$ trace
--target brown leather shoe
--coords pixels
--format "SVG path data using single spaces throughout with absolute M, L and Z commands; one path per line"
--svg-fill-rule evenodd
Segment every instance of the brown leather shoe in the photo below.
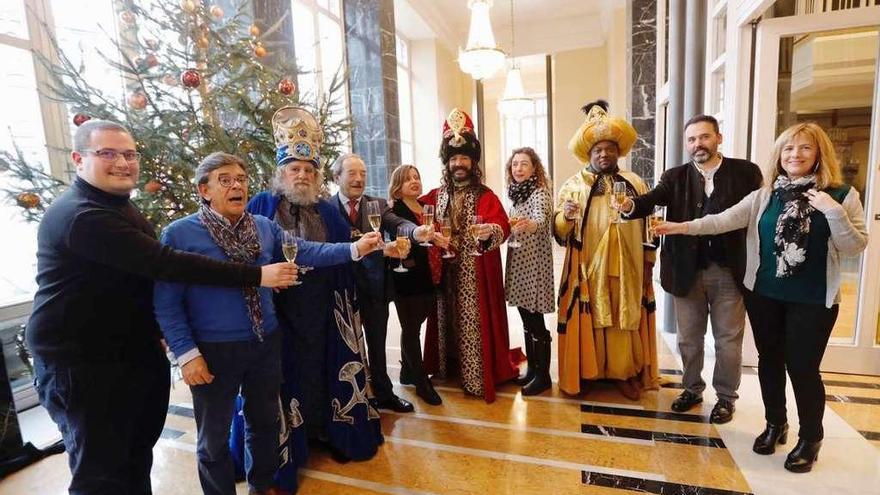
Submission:
M 635 401 L 640 400 L 641 394 L 640 388 L 636 385 L 630 380 L 614 380 L 615 385 L 623 396 L 630 400 Z

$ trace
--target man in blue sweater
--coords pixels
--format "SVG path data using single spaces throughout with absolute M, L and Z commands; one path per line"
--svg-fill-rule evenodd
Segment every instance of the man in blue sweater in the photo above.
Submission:
M 157 318 L 168 343 L 181 365 L 185 382 L 191 387 L 198 437 L 197 457 L 200 482 L 205 494 L 235 494 L 234 469 L 228 446 L 229 433 L 236 397 L 240 391 L 244 401 L 243 413 L 248 427 L 246 472 L 250 489 L 259 493 L 274 493 L 273 477 L 279 463 L 276 454 L 279 432 L 279 389 L 281 381 L 280 334 L 270 290 L 253 288 L 237 289 L 175 283 L 157 283 L 154 300 Z M 262 266 L 282 258 L 282 232 L 276 223 L 245 211 L 248 198 L 248 180 L 245 163 L 234 155 L 216 152 L 205 158 L 196 170 L 197 187 L 203 203 L 199 212 L 170 224 L 163 234 L 162 242 L 168 246 L 218 259 Z M 328 244 L 300 241 L 298 259 L 311 266 L 328 266 L 356 260 L 373 250 L 379 242 L 378 233 L 353 243 Z

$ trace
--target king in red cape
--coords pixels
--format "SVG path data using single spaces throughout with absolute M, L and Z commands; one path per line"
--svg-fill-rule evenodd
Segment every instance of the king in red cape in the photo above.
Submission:
M 517 377 L 517 363 L 522 360 L 522 351 L 509 349 L 508 326 L 503 285 L 502 266 L 499 248 L 509 234 L 508 218 L 498 197 L 483 183 L 480 169 L 481 145 L 475 134 L 472 121 L 464 111 L 455 108 L 449 115 L 444 125 L 440 154 L 444 167 L 442 185 L 423 196 L 421 202 L 436 206 L 436 218 L 451 222 L 450 250 L 457 256 L 443 259 L 442 274 L 436 314 L 429 318 L 424 357 L 426 371 L 442 378 L 460 373 L 462 386 L 466 393 L 484 398 L 488 402 L 494 401 L 496 385 Z

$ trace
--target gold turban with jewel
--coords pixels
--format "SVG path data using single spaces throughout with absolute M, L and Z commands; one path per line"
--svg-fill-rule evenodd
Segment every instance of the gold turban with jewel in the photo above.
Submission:
M 637 139 L 637 132 L 630 123 L 621 118 L 609 116 L 601 104 L 590 104 L 585 122 L 581 125 L 569 142 L 569 149 L 580 162 L 584 164 L 590 163 L 590 151 L 598 143 L 602 141 L 612 141 L 618 145 L 619 155 L 622 157 L 628 154 Z

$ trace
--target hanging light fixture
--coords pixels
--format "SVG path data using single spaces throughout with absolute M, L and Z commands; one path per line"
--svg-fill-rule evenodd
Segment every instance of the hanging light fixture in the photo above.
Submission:
M 511 50 L 511 67 L 508 72 L 504 92 L 502 98 L 499 102 L 499 108 L 502 113 L 509 116 L 518 116 L 526 114 L 533 108 L 533 100 L 525 96 L 520 69 L 515 57 L 515 37 L 514 14 L 514 1 L 511 0 L 510 5 L 511 39 L 512 37 Z
M 471 18 L 467 46 L 465 50 L 459 50 L 459 65 L 461 70 L 469 74 L 475 79 L 479 80 L 492 76 L 504 65 L 505 53 L 497 47 L 492 29 L 489 13 L 493 0 L 469 0 L 468 6 L 471 10 Z

